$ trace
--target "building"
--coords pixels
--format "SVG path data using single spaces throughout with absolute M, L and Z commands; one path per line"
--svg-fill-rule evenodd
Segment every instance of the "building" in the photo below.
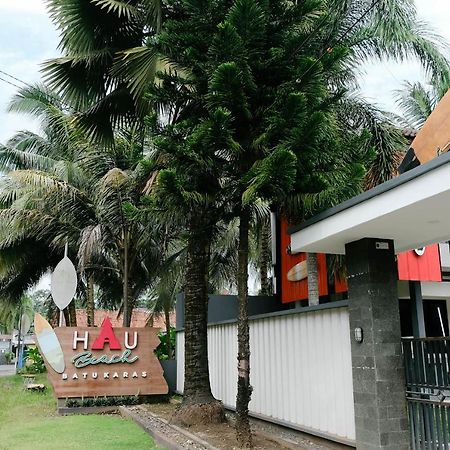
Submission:
M 132 314 L 131 323 L 131 327 L 139 327 L 152 326 L 156 328 L 165 329 L 166 325 L 165 324 L 164 315 L 157 315 L 153 316 L 150 310 L 143 308 L 134 308 Z M 105 317 L 109 317 L 113 327 L 122 327 L 123 319 L 122 315 L 116 311 L 104 310 L 94 310 L 94 326 L 100 327 Z M 85 309 L 77 309 L 76 311 L 77 327 L 87 327 L 87 314 Z M 175 326 L 175 313 L 170 313 L 170 320 L 171 326 Z
M 0 365 L 5 364 L 6 364 L 5 353 L 10 352 L 11 352 L 12 348 L 11 343 L 12 336 L 7 334 L 0 334 Z

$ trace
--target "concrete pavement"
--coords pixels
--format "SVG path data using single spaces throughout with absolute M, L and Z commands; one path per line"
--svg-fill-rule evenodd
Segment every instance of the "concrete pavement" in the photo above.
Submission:
M 15 366 L 13 365 L 0 365 L 0 376 L 4 376 L 13 375 L 15 374 Z

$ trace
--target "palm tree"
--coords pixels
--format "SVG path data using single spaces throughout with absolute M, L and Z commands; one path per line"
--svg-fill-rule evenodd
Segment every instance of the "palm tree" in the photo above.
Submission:
M 24 295 L 18 299 L 14 304 L 4 299 L 0 299 L 0 331 L 3 333 L 12 333 L 13 329 L 18 329 L 23 315 L 26 315 L 32 324 L 34 313 L 34 309 L 30 296 Z
M 160 29 L 162 17 L 161 4 L 158 0 L 95 0 L 91 1 L 57 0 L 47 0 L 50 17 L 60 32 L 61 37 L 60 46 L 64 56 L 46 62 L 43 69 L 47 84 L 78 112 L 78 125 L 93 139 L 111 144 L 117 127 L 129 127 L 141 122 L 149 110 L 149 106 L 143 95 L 145 91 L 142 87 L 152 83 L 156 66 L 156 59 L 151 56 L 143 44 Z M 136 58 L 141 57 L 143 53 L 147 53 L 147 62 L 144 69 L 135 75 L 139 78 L 139 83 L 124 81 L 120 70 L 113 70 L 115 62 L 124 59 L 127 70 L 134 70 Z
M 156 257 L 152 250 L 155 237 L 143 223 L 129 222 L 124 211 L 128 203 L 136 203 L 141 195 L 140 187 L 148 177 L 148 171 L 142 163 L 142 145 L 133 133 L 117 136 L 115 148 L 103 149 L 88 143 L 84 133 L 79 130 L 71 115 L 62 110 L 56 95 L 41 87 L 23 89 L 12 101 L 11 107 L 18 111 L 32 113 L 41 118 L 45 137 L 22 131 L 0 149 L 0 161 L 3 169 L 12 170 L 3 182 L 2 207 L 0 214 L 2 218 L 3 239 L 0 244 L 3 251 L 15 248 L 26 240 L 44 245 L 49 255 L 55 255 L 67 238 L 77 257 L 80 273 L 87 275 L 90 322 L 93 323 L 93 285 L 95 278 L 101 286 L 104 293 L 113 294 L 117 284 L 122 283 L 122 297 L 124 324 L 129 325 L 134 301 L 147 286 L 145 280 Z M 49 261 L 42 257 L 41 273 L 47 271 Z
M 337 88 L 345 89 L 346 93 L 339 102 L 339 119 L 345 128 L 367 129 L 372 135 L 372 141 L 376 154 L 370 166 L 365 188 L 369 188 L 397 175 L 397 168 L 404 152 L 405 142 L 392 119 L 373 105 L 361 99 L 358 91 L 357 70 L 365 61 L 374 60 L 393 59 L 399 61 L 414 57 L 419 61 L 431 79 L 437 84 L 448 83 L 450 73 L 448 61 L 445 56 L 449 45 L 426 23 L 418 20 L 414 3 L 408 0 L 393 2 L 382 0 L 376 2 L 351 0 L 344 2 L 334 0 L 330 5 L 331 11 L 324 20 L 322 29 L 325 45 L 324 51 L 337 51 L 336 44 L 341 44 L 349 50 L 344 59 L 344 66 L 348 69 L 331 77 L 329 82 Z
M 259 283 L 259 290 L 258 294 L 264 296 L 268 296 L 272 294 L 273 290 L 269 276 L 271 272 L 272 252 L 271 215 L 270 206 L 266 203 L 261 202 L 261 208 L 258 208 L 257 213 L 252 217 L 249 238 L 249 257 L 250 267 Z
M 440 81 L 432 80 L 426 86 L 419 82 L 416 83 L 404 82 L 403 89 L 395 91 L 397 103 L 402 112 L 402 117 L 399 117 L 399 121 L 407 126 L 417 129 L 421 128 L 438 103 L 446 93 L 450 87 L 450 82 L 439 80 Z

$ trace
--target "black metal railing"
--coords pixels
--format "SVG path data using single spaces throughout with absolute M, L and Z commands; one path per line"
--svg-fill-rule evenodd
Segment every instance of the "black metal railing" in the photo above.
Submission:
M 450 338 L 406 338 L 401 340 L 404 357 L 408 411 L 411 437 L 411 445 L 413 450 L 424 450 L 435 449 L 450 450 Z
M 432 401 L 428 402 L 421 399 L 408 398 L 408 411 L 410 427 L 411 441 L 411 446 L 412 450 L 424 450 L 437 449 L 448 450 L 450 447 L 450 404 L 440 404 Z

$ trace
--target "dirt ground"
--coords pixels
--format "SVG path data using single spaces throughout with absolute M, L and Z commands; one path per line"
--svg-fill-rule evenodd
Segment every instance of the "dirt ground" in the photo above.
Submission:
M 266 449 L 275 450 L 346 450 L 351 448 L 344 445 L 334 443 L 302 433 L 255 419 L 251 419 L 251 423 L 255 449 L 260 450 Z M 234 414 L 227 412 L 227 423 L 216 425 L 197 425 L 184 429 L 207 443 L 211 446 L 223 450 L 235 450 L 239 448 L 235 437 L 234 422 Z M 139 408 L 141 417 L 146 416 L 148 420 L 153 422 L 153 426 L 158 425 L 158 432 L 171 433 L 171 438 L 176 440 L 180 444 L 182 448 L 197 449 L 209 448 L 195 445 L 184 436 L 174 436 L 173 431 L 165 430 L 161 424 L 157 425 L 155 422 L 156 417 L 161 418 L 170 424 L 172 416 L 178 406 L 176 402 L 164 404 L 151 404 L 143 405 Z

